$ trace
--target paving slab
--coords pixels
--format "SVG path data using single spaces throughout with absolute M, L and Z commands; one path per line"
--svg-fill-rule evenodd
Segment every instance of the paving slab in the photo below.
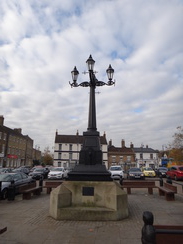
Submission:
M 183 225 L 183 195 L 178 193 L 175 197 L 175 201 L 166 201 L 164 197 L 160 197 L 156 188 L 153 195 L 148 195 L 146 189 L 135 189 L 128 197 L 129 217 L 120 221 L 58 221 L 49 216 L 49 205 L 50 195 L 46 194 L 46 191 L 42 191 L 41 196 L 34 196 L 29 200 L 22 200 L 21 195 L 15 197 L 15 201 L 1 200 L 0 203 L 0 228 L 7 226 L 7 231 L 0 235 L 0 244 L 56 244 L 60 243 L 65 244 L 125 244 L 136 244 L 141 243 L 141 230 L 143 225 L 142 216 L 144 211 L 151 211 L 154 215 L 154 224 L 177 225 Z

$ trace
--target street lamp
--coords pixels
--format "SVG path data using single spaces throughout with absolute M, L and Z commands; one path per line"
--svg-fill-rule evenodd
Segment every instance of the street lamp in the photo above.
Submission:
M 102 81 L 98 81 L 95 75 L 94 68 L 95 61 L 93 59 L 91 54 L 86 62 L 88 66 L 88 71 L 90 80 L 89 82 L 87 81 L 82 82 L 79 84 L 78 85 L 77 80 L 79 73 L 75 65 L 73 71 L 71 71 L 73 82 L 73 83 L 68 82 L 71 86 L 71 88 L 74 87 L 82 86 L 83 87 L 90 87 L 90 99 L 89 110 L 88 129 L 90 131 L 95 131 L 97 130 L 96 125 L 96 115 L 95 96 L 95 90 L 96 86 L 101 86 L 105 85 L 110 86 L 115 84 L 116 83 L 112 81 L 114 72 L 114 69 L 113 69 L 110 64 L 108 68 L 106 71 L 109 81 L 106 83 Z
M 97 130 L 96 121 L 96 116 L 95 93 L 95 88 L 98 86 L 105 86 L 103 85 L 111 86 L 115 84 L 113 80 L 114 69 L 110 65 L 106 71 L 108 78 L 108 82 L 106 83 L 97 79 L 95 75 L 94 68 L 95 61 L 93 59 L 91 55 L 90 55 L 86 62 L 88 67 L 89 81 L 85 81 L 77 84 L 77 80 L 79 73 L 75 65 L 74 69 L 71 72 L 73 83 L 68 83 L 73 87 L 90 87 L 89 109 L 88 124 L 87 132 L 83 132 L 84 139 L 82 148 L 79 154 L 79 164 L 75 166 L 74 170 L 68 174 L 70 180 L 92 180 L 109 181 L 111 180 L 110 173 L 106 169 L 105 165 L 103 165 L 102 154 L 100 140 L 100 135 Z

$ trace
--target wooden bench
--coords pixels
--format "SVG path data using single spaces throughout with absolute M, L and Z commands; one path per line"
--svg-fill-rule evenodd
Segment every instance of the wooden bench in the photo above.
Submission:
M 5 228 L 0 228 L 0 234 L 2 234 L 7 231 L 7 227 L 3 227 Z
M 155 185 L 155 181 L 138 180 L 137 180 L 124 180 L 121 187 L 122 189 L 125 188 L 127 189 L 127 193 L 130 194 L 131 194 L 131 188 L 148 188 L 148 192 L 149 194 L 153 194 L 153 188 L 154 188 L 158 187 Z
M 62 181 L 45 181 L 45 185 L 43 187 L 47 189 L 47 194 L 50 194 L 52 190 L 52 188 L 55 188 L 62 184 Z
M 29 200 L 30 198 L 31 200 L 31 195 L 33 192 L 33 195 L 40 195 L 42 190 L 42 187 L 41 186 L 37 186 L 36 183 L 36 181 L 34 182 L 20 186 L 19 189 L 19 193 L 22 194 L 23 199 Z
M 164 181 L 163 186 L 160 186 L 158 187 L 159 191 L 159 195 L 161 196 L 165 196 L 165 197 L 167 201 L 171 201 L 175 200 L 174 194 L 177 193 L 177 187 L 172 185 L 173 184 L 170 184 L 165 182 Z
M 156 234 L 156 243 L 158 244 L 162 244 L 183 243 L 183 226 L 179 226 L 165 225 L 154 225 L 155 230 Z
M 183 243 L 183 226 L 165 225 L 153 225 L 154 219 L 152 212 L 146 211 L 143 213 L 143 217 L 144 225 L 142 228 L 142 235 L 141 240 L 143 244 L 149 244 L 147 243 L 156 244 L 170 244 L 174 243 L 179 244 Z

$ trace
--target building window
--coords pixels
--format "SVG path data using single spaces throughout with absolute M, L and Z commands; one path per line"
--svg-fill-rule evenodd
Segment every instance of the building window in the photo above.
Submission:
M 127 162 L 131 162 L 131 156 L 127 156 Z
M 61 167 L 61 162 L 58 162 L 58 167 Z
M 143 155 L 144 154 L 140 153 L 140 159 L 143 159 Z
M 150 159 L 153 159 L 153 154 L 150 154 Z
M 61 153 L 58 153 L 58 159 L 61 159 Z
M 5 132 L 4 134 L 4 138 L 2 139 L 6 140 L 6 136 L 7 136 Z
M 2 132 L 0 132 L 0 139 L 2 139 Z
M 62 150 L 62 144 L 59 144 L 59 150 Z
M 72 160 L 72 153 L 69 153 L 69 160 Z
M 116 156 L 112 156 L 112 163 L 115 163 L 116 161 Z
M 69 144 L 69 151 L 72 151 L 72 144 Z

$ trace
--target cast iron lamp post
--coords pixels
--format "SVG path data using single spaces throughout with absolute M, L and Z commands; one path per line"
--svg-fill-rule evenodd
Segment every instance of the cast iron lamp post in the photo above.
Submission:
M 86 132 L 83 132 L 84 139 L 83 146 L 79 154 L 79 164 L 75 166 L 74 170 L 68 174 L 68 180 L 79 180 L 84 181 L 82 180 L 103 181 L 111 181 L 110 173 L 106 169 L 105 165 L 103 165 L 101 145 L 100 142 L 100 135 L 97 130 L 96 121 L 96 116 L 95 93 L 95 88 L 98 86 L 103 86 L 105 85 L 110 86 L 116 84 L 113 80 L 114 69 L 110 65 L 106 71 L 108 76 L 108 82 L 106 83 L 102 81 L 98 81 L 95 75 L 94 69 L 94 65 L 95 61 L 93 59 L 91 55 L 86 62 L 88 66 L 89 81 L 85 81 L 79 84 L 78 85 L 77 80 L 79 73 L 76 67 L 71 71 L 73 82 L 74 83 L 70 83 L 71 87 L 76 87 L 80 86 L 85 87 L 90 87 L 89 113 L 88 120 L 88 127 Z

